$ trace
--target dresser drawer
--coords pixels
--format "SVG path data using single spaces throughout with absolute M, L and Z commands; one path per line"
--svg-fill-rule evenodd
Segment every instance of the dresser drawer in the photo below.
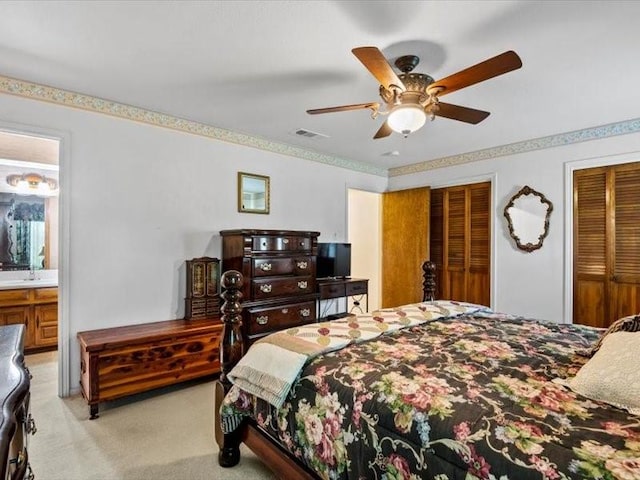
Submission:
M 303 276 L 308 275 L 312 275 L 313 269 L 313 259 L 309 256 L 303 256 L 299 257 L 275 257 L 257 258 L 253 259 L 253 277 L 259 277 L 285 275 L 298 275 Z
M 316 284 L 314 278 L 310 276 L 297 276 L 295 277 L 284 277 L 276 278 L 272 277 L 253 280 L 253 299 L 260 300 L 285 296 L 294 296 L 312 293 L 315 293 Z
M 40 288 L 34 289 L 34 300 L 44 300 L 57 301 L 58 295 L 58 287 L 49 287 L 47 288 Z
M 346 292 L 344 283 L 331 283 L 329 284 L 320 284 L 319 289 L 320 299 L 328 299 L 344 297 L 346 296 Z
M 249 335 L 254 335 L 263 334 L 312 322 L 316 320 L 315 301 L 294 304 L 290 304 L 267 308 L 250 308 L 248 312 L 247 330 Z
M 252 250 L 258 252 L 263 252 L 272 251 L 276 252 L 307 251 L 311 251 L 312 243 L 311 238 L 299 236 L 257 236 L 252 238 Z
M 355 295 L 364 294 L 368 292 L 368 282 L 364 281 L 357 281 L 351 282 L 346 283 L 346 296 L 351 296 Z
M 16 303 L 20 303 L 28 301 L 30 296 L 31 289 L 10 289 L 8 290 L 0 290 L 0 305 L 12 305 Z

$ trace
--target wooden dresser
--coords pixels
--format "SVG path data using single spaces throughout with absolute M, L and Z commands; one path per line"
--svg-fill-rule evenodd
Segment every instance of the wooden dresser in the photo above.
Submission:
M 243 334 L 246 347 L 259 337 L 281 329 L 316 321 L 316 301 L 317 297 L 316 278 L 317 239 L 319 232 L 303 231 L 257 230 L 244 229 L 221 231 L 222 241 L 222 271 L 236 270 L 242 273 L 245 282 L 242 288 L 243 322 Z
M 29 463 L 27 447 L 27 435 L 36 433 L 36 427 L 29 411 L 30 387 L 30 375 L 24 364 L 23 351 L 24 347 L 25 325 L 10 325 L 0 327 L 0 405 L 0 474 L 3 479 L 20 480 L 34 478 Z
M 185 381 L 221 372 L 219 348 L 223 324 L 217 319 L 179 319 L 151 323 L 78 332 L 81 354 L 81 386 L 82 392 L 90 407 L 90 419 L 98 418 L 98 403 Z

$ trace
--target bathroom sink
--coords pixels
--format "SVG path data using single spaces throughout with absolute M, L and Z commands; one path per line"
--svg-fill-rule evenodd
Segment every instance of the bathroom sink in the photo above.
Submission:
M 0 289 L 24 288 L 57 286 L 58 283 L 57 278 L 45 278 L 37 279 L 39 278 L 33 279 L 22 279 L 0 280 Z

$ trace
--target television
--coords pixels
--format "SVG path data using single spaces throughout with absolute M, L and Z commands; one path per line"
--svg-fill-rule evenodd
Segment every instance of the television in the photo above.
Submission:
M 348 278 L 351 274 L 351 243 L 345 243 L 329 242 L 331 243 L 318 243 L 317 265 L 316 278 Z

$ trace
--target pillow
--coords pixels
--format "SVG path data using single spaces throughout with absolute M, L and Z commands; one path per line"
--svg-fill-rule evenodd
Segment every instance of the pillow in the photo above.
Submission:
M 640 315 L 634 315 L 621 318 L 612 323 L 592 348 L 588 351 L 587 356 L 593 356 L 598 351 L 606 337 L 611 334 L 619 331 L 634 332 L 640 332 Z
M 593 400 L 601 401 L 626 410 L 640 416 L 640 371 L 637 360 L 640 349 L 640 332 L 628 332 L 620 331 L 606 335 L 599 349 L 591 359 L 581 368 L 573 379 L 569 380 L 568 385 L 573 391 Z

